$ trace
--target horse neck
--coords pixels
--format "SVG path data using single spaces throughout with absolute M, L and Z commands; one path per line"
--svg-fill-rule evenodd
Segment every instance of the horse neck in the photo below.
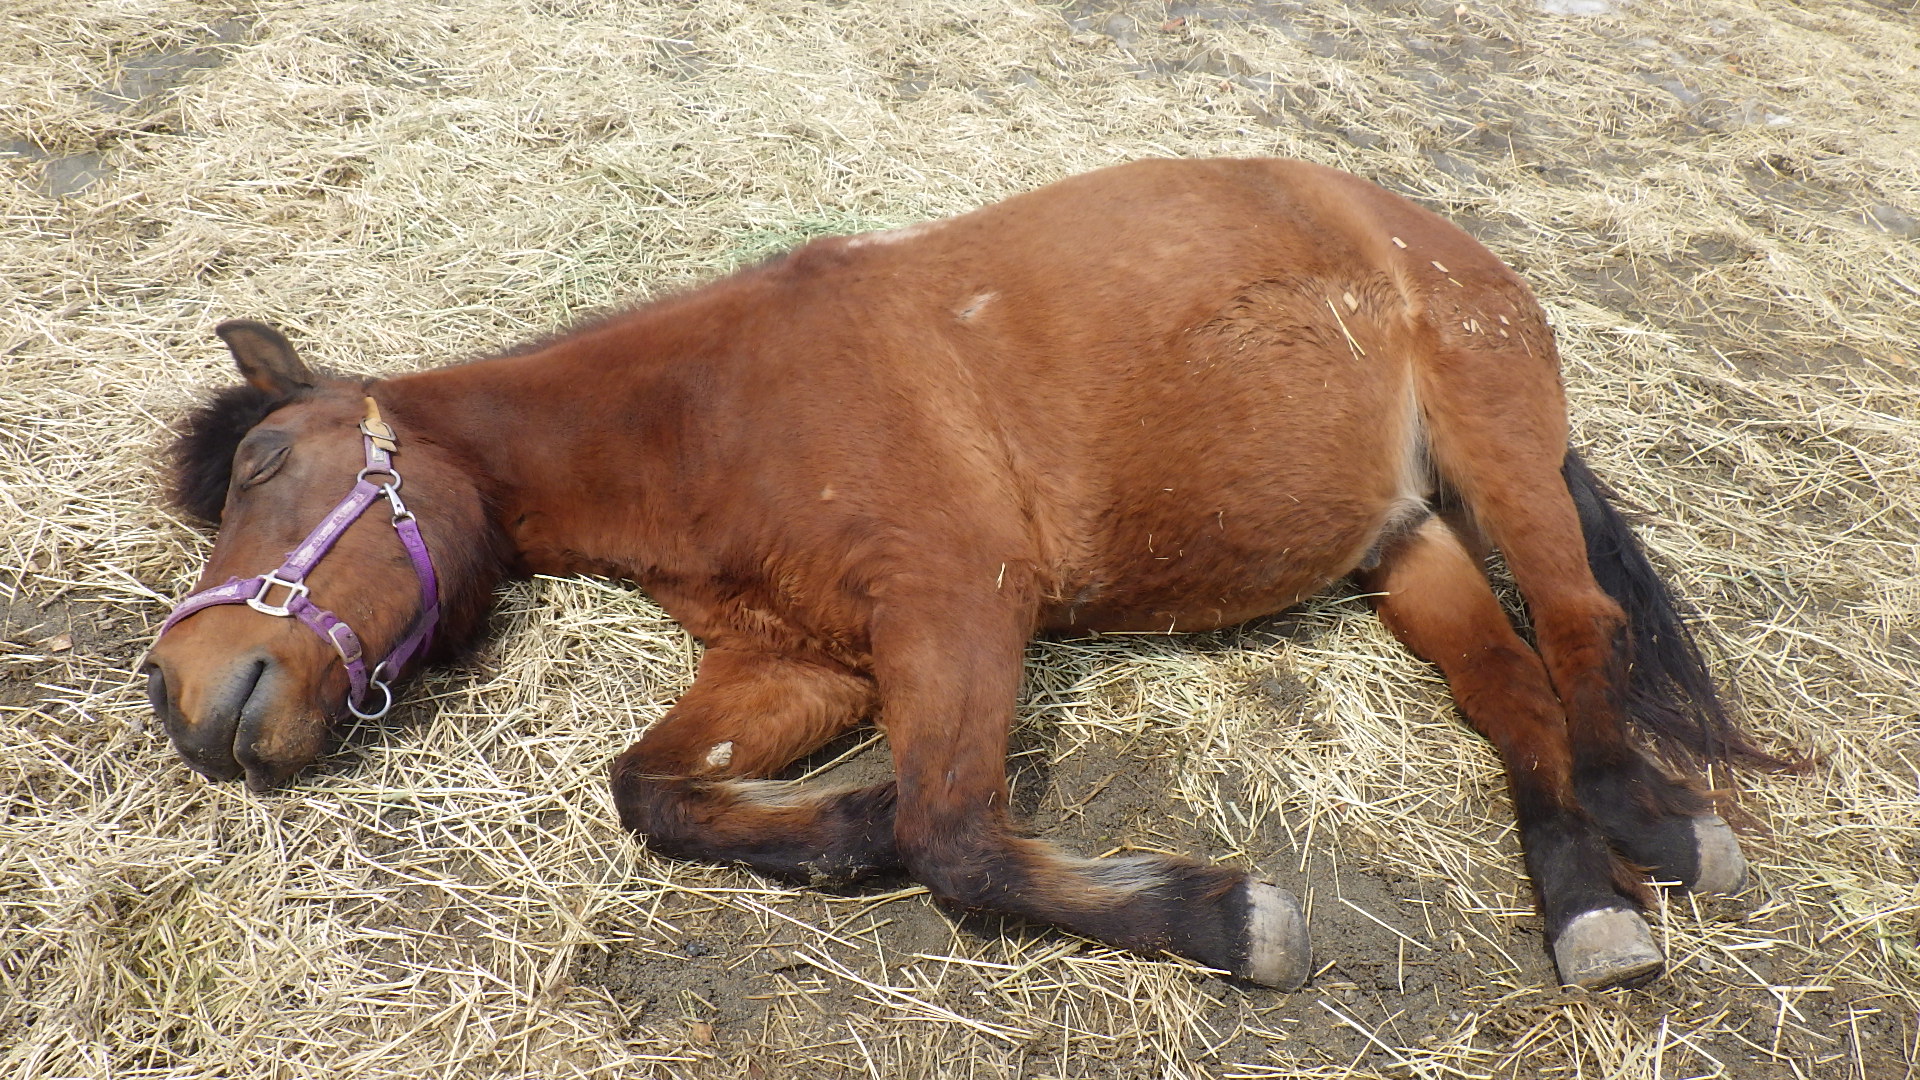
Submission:
M 398 426 L 450 451 L 474 481 L 526 573 L 589 573 L 641 579 L 661 558 L 654 537 L 673 535 L 662 514 L 689 490 L 682 435 L 708 407 L 689 386 L 688 369 L 701 365 L 678 335 L 659 333 L 658 321 L 640 313 L 528 353 L 473 362 L 401 377 L 382 384 Z

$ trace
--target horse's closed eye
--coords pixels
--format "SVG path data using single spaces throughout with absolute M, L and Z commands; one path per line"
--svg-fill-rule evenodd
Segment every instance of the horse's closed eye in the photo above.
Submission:
M 250 488 L 264 482 L 280 470 L 289 454 L 290 446 L 282 445 L 271 452 L 270 456 L 243 481 L 241 488 Z

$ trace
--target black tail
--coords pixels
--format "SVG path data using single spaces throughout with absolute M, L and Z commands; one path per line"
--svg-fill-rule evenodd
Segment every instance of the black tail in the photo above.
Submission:
M 1624 650 L 1627 665 L 1626 710 L 1633 723 L 1661 740 L 1682 746 L 1704 760 L 1733 761 L 1769 768 L 1784 768 L 1790 764 L 1758 749 L 1740 732 L 1708 671 L 1682 609 L 1659 576 L 1622 515 L 1611 504 L 1616 497 L 1570 447 L 1563 462 L 1562 475 L 1575 504 L 1586 541 L 1590 566 L 1599 586 L 1625 610 L 1628 620 Z

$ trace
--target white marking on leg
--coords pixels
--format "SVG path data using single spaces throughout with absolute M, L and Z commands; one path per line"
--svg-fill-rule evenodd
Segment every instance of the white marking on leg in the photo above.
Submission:
M 724 789 L 742 805 L 771 810 L 798 808 L 813 803 L 819 795 L 792 781 L 736 781 L 724 782 Z
M 1152 888 L 1164 880 L 1164 863 L 1160 858 L 1152 856 L 1140 856 L 1089 858 L 1061 855 L 1055 857 L 1061 866 L 1082 876 L 1093 886 L 1117 895 L 1116 899 L 1129 897 Z
M 706 755 L 705 762 L 709 769 L 719 769 L 724 768 L 730 764 L 733 756 L 734 746 L 733 741 L 729 740 L 714 745 Z
M 799 781 L 747 780 L 723 780 L 711 782 L 714 789 L 726 791 L 741 806 L 770 810 L 829 807 L 840 800 L 869 790 L 861 786 L 818 787 Z

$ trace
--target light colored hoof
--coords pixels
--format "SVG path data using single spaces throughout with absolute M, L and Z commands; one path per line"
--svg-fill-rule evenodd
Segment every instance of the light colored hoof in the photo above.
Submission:
M 1747 877 L 1747 863 L 1741 851 L 1736 835 L 1723 819 L 1716 815 L 1709 814 L 1693 818 L 1693 826 L 1698 854 L 1698 872 L 1689 889 L 1696 894 L 1733 895 L 1745 888 Z
M 1291 991 L 1303 985 L 1311 973 L 1312 965 L 1307 921 L 1297 898 L 1289 891 L 1266 883 L 1248 880 L 1247 887 L 1250 908 L 1248 924 L 1249 953 L 1246 968 L 1240 974 L 1248 980 L 1278 989 Z
M 1575 918 L 1553 943 L 1554 958 L 1564 984 L 1590 990 L 1619 986 L 1637 986 L 1657 976 L 1664 968 L 1664 955 L 1654 942 L 1646 922 L 1636 912 L 1622 908 L 1608 908 L 1586 912 Z

